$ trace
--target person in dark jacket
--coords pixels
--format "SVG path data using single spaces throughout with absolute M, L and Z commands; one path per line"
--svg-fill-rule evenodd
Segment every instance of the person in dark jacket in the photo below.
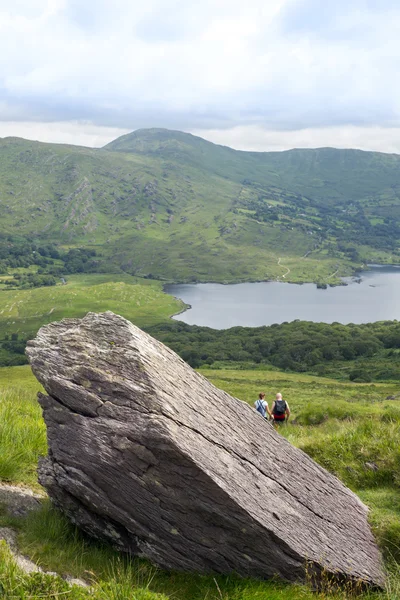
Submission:
M 276 398 L 272 405 L 271 410 L 271 415 L 273 420 L 274 426 L 278 426 L 280 424 L 287 422 L 289 419 L 290 413 L 290 409 L 288 404 L 282 397 L 282 393 L 277 393 Z

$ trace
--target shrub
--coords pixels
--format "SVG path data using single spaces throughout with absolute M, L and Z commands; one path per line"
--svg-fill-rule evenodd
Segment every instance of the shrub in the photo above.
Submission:
M 352 371 L 351 371 L 349 375 L 350 382 L 351 381 L 353 381 L 357 383 L 368 383 L 372 381 L 371 376 L 365 371 L 360 369 L 356 369 Z

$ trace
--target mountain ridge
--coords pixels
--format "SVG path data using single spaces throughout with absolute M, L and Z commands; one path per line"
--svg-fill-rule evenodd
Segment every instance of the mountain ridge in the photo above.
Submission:
M 285 281 L 325 281 L 338 284 L 338 276 L 348 274 L 364 262 L 400 262 L 400 156 L 381 153 L 326 148 L 257 153 L 235 150 L 183 132 L 152 128 L 127 134 L 100 148 L 38 142 L 11 137 L 0 139 L 0 236 L 20 236 L 66 247 L 94 248 L 101 255 L 102 269 L 121 269 L 133 274 L 151 276 L 176 281 L 239 281 L 278 279 L 290 269 Z
M 371 154 L 396 157 L 400 160 L 400 153 L 371 150 L 367 150 L 358 148 L 343 148 L 335 146 L 316 146 L 311 148 L 294 146 L 290 148 L 282 150 L 246 150 L 234 148 L 226 144 L 220 144 L 206 139 L 194 134 L 177 130 L 173 130 L 166 128 L 141 128 L 120 136 L 100 147 L 87 146 L 79 144 L 73 144 L 65 142 L 50 142 L 17 136 L 8 136 L 0 137 L 0 142 L 29 142 L 46 145 L 79 148 L 96 151 L 100 150 L 113 151 L 118 151 L 112 147 L 116 143 L 132 136 L 146 132 L 164 132 L 170 134 L 180 134 L 189 138 L 193 138 L 215 147 L 228 150 L 237 153 L 249 155 L 281 155 L 286 153 L 305 152 L 331 151 L 366 154 Z M 122 152 L 124 150 L 117 150 Z
M 334 146 L 318 146 L 310 148 L 306 147 L 294 147 L 283 150 L 245 150 L 234 148 L 226 144 L 221 144 L 211 141 L 189 132 L 185 132 L 178 130 L 173 130 L 166 128 L 140 128 L 118 137 L 100 148 L 103 149 L 114 151 L 113 146 L 122 141 L 132 138 L 139 138 L 144 134 L 152 133 L 153 134 L 169 134 L 169 137 L 175 137 L 175 133 L 180 135 L 176 137 L 185 136 L 190 139 L 200 140 L 205 143 L 220 148 L 229 150 L 238 153 L 257 155 L 267 155 L 271 154 L 276 155 L 299 151 L 303 151 L 310 152 L 323 150 L 346 151 L 360 153 L 370 153 L 386 155 L 400 157 L 400 153 L 367 150 L 356 148 L 342 148 Z

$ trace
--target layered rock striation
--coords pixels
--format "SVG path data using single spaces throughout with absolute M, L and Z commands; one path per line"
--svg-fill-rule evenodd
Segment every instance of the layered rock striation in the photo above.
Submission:
M 38 396 L 47 426 L 49 453 L 39 466 L 39 479 L 56 505 L 89 534 L 108 541 L 121 550 L 145 557 L 165 568 L 202 572 L 238 573 L 243 576 L 266 578 L 277 576 L 290 581 L 304 581 L 307 573 L 316 579 L 330 575 L 339 580 L 379 586 L 384 582 L 380 556 L 367 522 L 367 509 L 356 496 L 339 481 L 281 436 L 249 406 L 215 387 L 169 349 L 120 316 L 107 312 L 102 314 L 89 313 L 82 319 L 66 319 L 41 328 L 35 340 L 28 343 L 27 352 L 34 373 L 48 394 Z

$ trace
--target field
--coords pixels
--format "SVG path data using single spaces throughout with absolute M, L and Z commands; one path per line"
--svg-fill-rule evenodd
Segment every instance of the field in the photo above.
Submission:
M 86 274 L 68 276 L 66 285 L 19 290 L 0 291 L 0 340 L 14 333 L 18 334 L 19 338 L 30 339 L 42 325 L 67 317 L 83 317 L 88 311 L 101 312 L 110 310 L 127 318 L 142 327 L 157 323 L 178 312 L 184 307 L 183 303 L 163 293 L 161 283 L 122 274 L 114 275 Z
M 384 556 L 388 570 L 387 590 L 380 593 L 362 594 L 362 600 L 397 600 L 400 596 L 400 575 L 398 563 L 400 556 L 400 408 L 399 401 L 385 399 L 397 391 L 396 384 L 365 384 L 343 383 L 327 379 L 272 371 L 221 370 L 201 369 L 202 373 L 216 385 L 246 402 L 252 403 L 260 390 L 266 391 L 268 402 L 280 390 L 292 408 L 292 423 L 281 431 L 292 443 L 300 447 L 326 468 L 341 478 L 371 508 L 370 521 Z M 18 542 L 21 550 L 47 569 L 84 578 L 93 584 L 90 590 L 69 589 L 63 581 L 44 576 L 22 575 L 15 567 L 5 548 L 0 546 L 0 588 L 4 598 L 95 598 L 107 600 L 278 600 L 344 599 L 349 597 L 348 591 L 334 593 L 329 587 L 317 594 L 305 586 L 293 586 L 275 582 L 246 581 L 233 577 L 208 577 L 165 572 L 144 561 L 119 556 L 110 549 L 87 540 L 45 501 L 41 510 L 23 519 L 11 519 L 1 512 L 0 526 L 12 525 L 19 530 Z M 27 366 L 0 369 L 0 480 L 37 488 L 35 470 L 38 457 L 46 452 L 45 428 L 35 396 L 40 387 Z

